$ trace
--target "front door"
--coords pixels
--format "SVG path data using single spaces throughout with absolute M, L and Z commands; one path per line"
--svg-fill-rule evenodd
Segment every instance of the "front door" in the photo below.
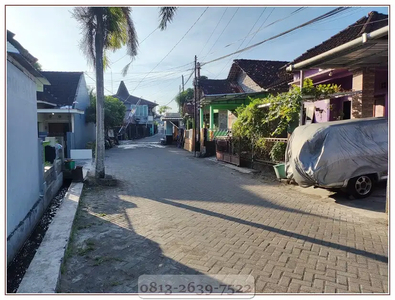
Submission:
M 67 123 L 49 123 L 48 126 L 48 136 L 64 136 L 66 139 L 66 134 L 69 130 L 69 124 Z
M 344 101 L 343 104 L 343 120 L 346 120 L 351 118 L 351 101 Z

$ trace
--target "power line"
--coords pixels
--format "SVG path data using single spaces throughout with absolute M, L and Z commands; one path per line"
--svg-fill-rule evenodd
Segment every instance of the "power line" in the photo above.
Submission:
M 368 24 L 380 22 L 386 21 L 389 19 L 387 18 L 384 19 L 370 22 L 368 22 L 361 24 L 354 25 L 348 26 L 348 28 L 364 26 Z M 333 28 L 317 29 L 312 28 L 309 30 L 318 30 L 316 31 L 325 30 L 337 30 L 344 29 L 344 27 L 340 27 L 338 28 Z
M 96 80 L 89 75 L 86 73 L 88 72 L 84 72 L 85 76 L 86 75 L 91 79 L 95 82 L 93 83 L 96 83 Z M 112 92 L 108 89 L 104 87 L 104 86 L 103 84 L 104 89 L 111 93 L 112 95 Z
M 247 44 L 247 46 L 250 45 L 251 42 L 256 35 L 261 29 L 266 22 L 269 18 L 275 9 L 276 8 L 273 8 L 266 18 L 258 29 L 259 30 L 255 31 L 255 34 L 254 32 L 251 38 Z
M 287 19 L 293 15 L 305 9 L 306 8 L 302 7 L 295 10 L 288 15 L 282 18 L 278 19 L 267 25 L 262 29 L 267 28 L 277 23 Z M 256 35 L 262 28 L 274 11 L 275 9 L 275 7 L 274 7 L 260 26 L 252 35 L 251 39 L 249 41 L 246 46 L 248 47 L 253 39 Z M 250 33 L 257 22 L 258 22 L 259 18 L 257 21 L 246 36 L 244 38 L 242 42 L 236 51 L 239 50 L 246 39 L 250 34 Z M 224 66 L 221 70 L 216 77 L 217 78 L 228 64 L 232 59 L 232 57 Z M 239 57 L 240 53 L 238 53 L 238 55 L 233 59 L 237 59 L 235 58 Z M 264 12 L 266 9 L 265 7 L 265 9 Z
M 211 33 L 210 36 L 201 50 L 198 55 L 199 58 L 200 55 L 203 51 L 206 46 L 214 33 L 219 25 L 225 14 L 228 8 L 225 8 L 224 12 L 216 25 L 214 29 Z
M 157 71 L 153 72 L 142 72 L 128 73 L 128 75 L 142 75 L 150 73 L 155 73 L 153 74 L 162 73 L 167 73 L 172 70 L 181 69 L 183 69 L 181 68 L 191 65 L 192 67 L 193 62 L 189 62 L 189 63 L 179 66 L 170 68 L 166 70 Z M 95 74 L 95 71 L 86 71 L 84 72 Z M 114 74 L 123 74 L 123 72 L 111 72 Z M 103 72 L 106 73 L 110 73 L 108 72 Z M 185 69 L 188 70 L 190 69 Z M 181 71 L 183 70 L 179 70 Z
M 201 66 L 218 61 L 233 55 L 239 53 L 249 50 L 262 44 L 268 41 L 273 40 L 277 38 L 287 34 L 298 29 L 309 25 L 323 19 L 328 18 L 336 14 L 348 9 L 350 7 L 340 7 L 311 20 L 281 33 L 271 37 L 262 41 L 229 54 L 220 57 L 207 62 L 205 62 L 201 63 Z
M 194 69 L 190 74 L 188 78 L 184 84 L 185 85 L 186 85 L 194 73 Z
M 238 12 L 239 8 L 237 8 L 235 12 L 230 19 L 226 25 L 217 39 L 210 49 L 207 53 L 202 59 L 203 59 L 209 55 L 211 51 L 222 35 L 233 19 L 237 12 Z
M 151 82 L 164 79 L 175 75 L 181 73 L 179 72 L 188 71 L 192 69 L 185 69 L 187 70 L 171 72 L 164 75 L 158 76 L 154 76 L 146 78 L 146 80 L 144 80 L 144 83 Z M 132 83 L 138 82 L 142 79 L 135 79 L 131 78 L 129 79 L 125 79 L 115 82 L 119 82 L 122 81 Z
M 287 16 L 276 20 L 262 28 L 262 27 L 266 22 L 266 21 L 270 16 L 273 12 L 275 8 L 273 8 L 271 12 L 266 19 L 262 24 L 258 30 L 250 34 L 243 38 L 239 39 L 224 46 L 224 48 L 226 48 L 242 40 L 243 40 L 250 35 L 252 35 L 252 37 L 249 42 L 250 43 L 253 38 L 254 38 L 256 34 L 262 30 L 267 28 L 273 25 L 290 17 L 294 14 L 301 11 L 302 10 L 307 8 L 303 7 L 301 8 L 299 8 L 294 11 Z M 215 51 L 211 54 L 213 54 L 219 51 Z M 203 58 L 204 60 L 204 57 Z
M 157 30 L 158 30 L 158 27 L 156 28 L 147 36 L 139 43 L 140 45 L 147 39 Z M 127 54 L 124 55 L 124 56 L 114 62 L 110 64 L 112 66 L 113 65 L 127 56 L 129 55 Z
M 179 80 L 179 78 L 177 77 L 164 87 L 162 88 L 158 91 L 152 94 L 151 94 L 150 98 L 157 94 L 162 92 L 172 85 L 173 83 L 174 82 Z
M 260 19 L 265 11 L 266 11 L 266 6 L 265 8 L 259 16 L 258 18 L 250 29 L 249 31 L 242 41 L 237 49 L 238 50 L 240 49 L 247 37 L 253 29 Z M 218 77 L 228 64 L 232 59 L 232 57 L 230 60 L 226 62 L 226 63 L 219 73 L 216 75 L 215 80 Z
M 351 7 L 346 13 L 342 12 L 336 17 L 331 19 L 325 20 L 321 20 L 318 22 L 317 23 L 321 25 L 331 23 L 335 21 L 340 20 L 344 18 L 348 17 L 356 13 L 358 13 L 358 9 L 359 10 L 362 8 L 355 7 Z
M 262 24 L 259 29 L 249 35 L 252 35 L 251 41 L 256 34 L 262 30 L 267 28 L 277 23 L 287 19 L 291 17 L 293 15 L 305 9 L 305 7 L 301 7 L 303 8 L 299 8 L 292 12 L 288 15 L 287 16 L 276 20 L 262 28 L 262 27 L 266 22 L 275 9 L 274 7 L 268 16 Z M 230 46 L 243 39 L 239 39 L 226 45 L 225 48 Z M 248 37 L 248 35 L 246 36 Z
M 146 76 L 142 79 L 132 91 L 132 92 L 137 89 L 137 88 L 144 79 L 154 70 L 164 61 L 167 57 L 176 47 L 185 37 L 195 25 L 198 22 L 208 9 L 210 7 L 206 7 L 206 8 L 198 18 L 195 22 L 187 31 L 181 38 L 173 47 L 162 59 Z

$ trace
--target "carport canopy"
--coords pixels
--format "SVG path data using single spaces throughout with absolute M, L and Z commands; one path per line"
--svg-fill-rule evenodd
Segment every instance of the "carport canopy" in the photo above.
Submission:
M 361 36 L 351 41 L 339 46 L 320 54 L 299 62 L 292 64 L 287 67 L 287 71 L 291 72 L 294 71 L 316 68 L 322 69 L 335 68 L 339 69 L 344 68 L 355 69 L 365 67 L 384 67 L 388 66 L 388 25 L 369 33 L 365 33 Z

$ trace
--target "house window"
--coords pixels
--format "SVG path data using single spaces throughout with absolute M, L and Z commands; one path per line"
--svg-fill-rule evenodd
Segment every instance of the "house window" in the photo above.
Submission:
M 373 109 L 374 117 L 384 117 L 385 105 L 385 100 L 384 96 L 378 96 L 380 97 L 375 97 L 374 107 Z

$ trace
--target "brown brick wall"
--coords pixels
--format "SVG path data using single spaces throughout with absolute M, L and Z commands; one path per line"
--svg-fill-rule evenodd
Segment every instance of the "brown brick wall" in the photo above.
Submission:
M 354 95 L 352 99 L 352 118 L 364 118 L 373 116 L 373 107 L 375 99 L 374 97 L 375 85 L 375 70 L 370 68 L 363 68 L 365 69 L 360 69 L 353 72 L 353 90 L 356 91 L 362 90 L 362 94 Z

